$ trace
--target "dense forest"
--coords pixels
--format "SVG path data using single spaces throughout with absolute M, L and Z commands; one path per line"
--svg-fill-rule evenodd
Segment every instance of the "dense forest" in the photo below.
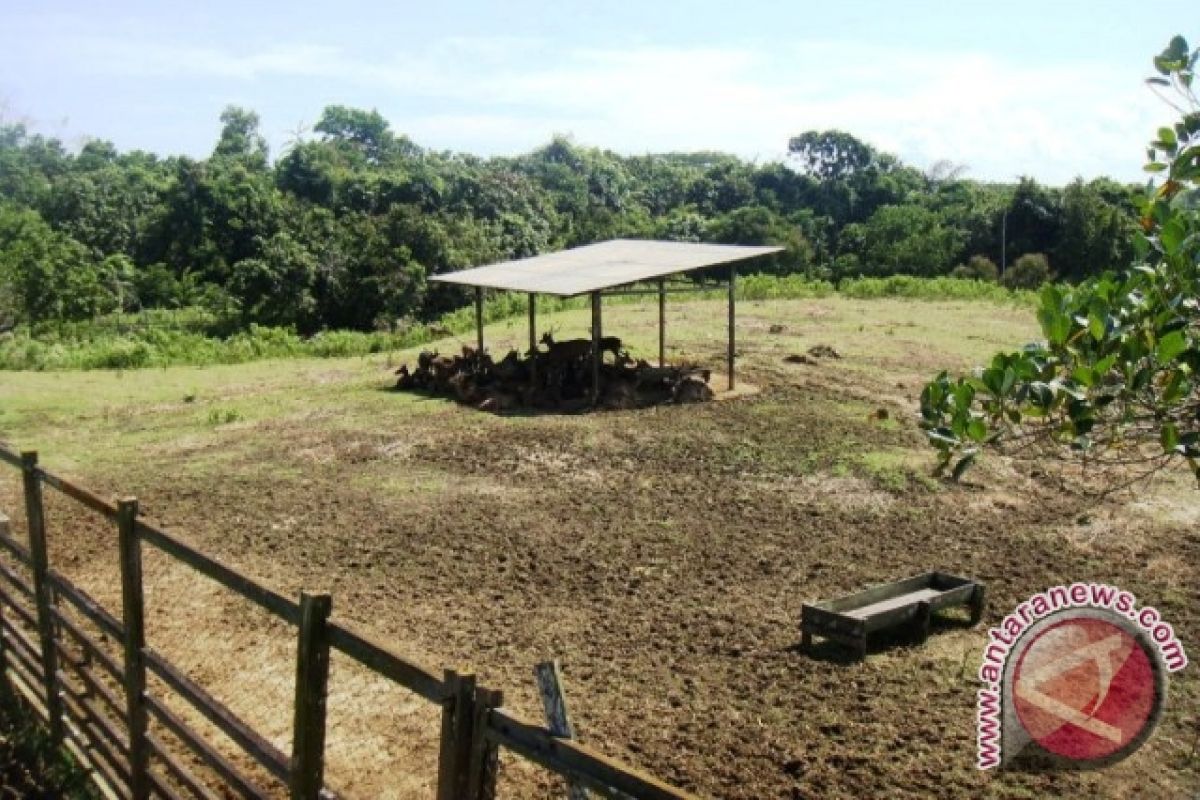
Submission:
M 831 280 L 892 274 L 955 275 L 1031 287 L 1051 277 L 1072 282 L 1128 262 L 1135 216 L 1130 187 L 1104 178 L 1053 189 L 1026 177 L 1013 185 L 966 180 L 957 166 L 942 162 L 923 172 L 841 131 L 806 132 L 789 141 L 787 161 L 758 164 L 715 152 L 624 156 L 559 138 L 524 156 L 487 158 L 428 150 L 395 132 L 379 113 L 333 105 L 325 109 L 310 136 L 297 136 L 273 162 L 254 112 L 231 106 L 221 115 L 222 131 L 207 159 L 119 151 L 109 142 L 91 141 L 72 154 L 60 142 L 15 125 L 0 126 L 0 327 L 159 308 L 200 307 L 232 327 L 254 324 L 292 327 L 302 333 L 339 328 L 380 329 L 404 319 L 429 319 L 466 301 L 460 290 L 426 282 L 427 275 L 622 236 L 785 246 L 787 251 L 762 266 L 765 271 Z

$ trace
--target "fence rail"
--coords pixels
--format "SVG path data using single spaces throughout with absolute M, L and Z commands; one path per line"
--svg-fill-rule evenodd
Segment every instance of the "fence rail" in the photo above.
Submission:
M 492 800 L 495 796 L 499 751 L 508 750 L 604 797 L 684 800 L 691 795 L 540 726 L 523 721 L 504 708 L 502 693 L 479 685 L 474 676 L 448 669 L 440 676 L 344 624 L 330 621 L 331 597 L 302 593 L 298 602 L 277 593 L 139 516 L 135 498 L 112 502 L 39 466 L 36 452 L 17 453 L 0 444 L 0 461 L 22 471 L 28 544 L 17 541 L 0 513 L 0 552 L 12 561 L 0 561 L 0 673 L 46 724 L 55 743 L 69 750 L 88 771 L 103 796 L 114 798 L 215 798 L 231 794 L 250 799 L 278 793 L 302 800 L 333 797 L 323 775 L 330 652 L 335 650 L 375 673 L 442 708 L 436 800 Z M 292 753 L 284 753 L 145 642 L 142 544 L 171 556 L 296 628 L 297 646 Z M 48 486 L 117 526 L 122 605 L 119 618 L 49 565 L 42 487 Z M 146 685 L 151 676 L 234 743 L 256 768 L 248 771 L 218 749 Z M 189 750 L 200 768 L 185 764 L 179 752 Z

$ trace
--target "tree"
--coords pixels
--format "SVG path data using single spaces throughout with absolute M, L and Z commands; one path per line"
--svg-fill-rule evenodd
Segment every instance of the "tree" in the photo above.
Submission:
M 1132 252 L 1128 244 L 1132 237 L 1134 224 L 1130 214 L 1106 200 L 1099 186 L 1078 179 L 1063 189 L 1060 215 L 1061 219 L 1060 236 L 1054 253 L 1057 270 L 1062 277 L 1074 280 L 1081 280 L 1092 275 L 1116 269 L 1131 258 Z M 1127 199 L 1124 204 L 1132 211 L 1132 204 Z
M 250 170 L 264 170 L 268 163 L 268 144 L 258 131 L 260 120 L 256 112 L 232 105 L 227 107 L 220 116 L 223 127 L 213 154 L 214 158 L 232 159 L 239 161 Z
M 974 377 L 952 378 L 944 371 L 923 389 L 920 406 L 929 441 L 940 453 L 939 466 L 959 478 L 985 446 L 1025 454 L 1083 459 L 1096 469 L 1115 468 L 1126 481 L 1131 469 L 1143 476 L 1183 459 L 1200 479 L 1200 298 L 1200 101 L 1192 88 L 1200 50 L 1190 50 L 1185 39 L 1176 36 L 1154 61 L 1158 74 L 1147 82 L 1157 90 L 1169 90 L 1181 117 L 1171 126 L 1163 126 L 1150 146 L 1147 170 L 1153 177 L 1138 202 L 1142 229 L 1133 237 L 1134 265 L 1120 272 L 1108 272 L 1071 289 L 1049 284 L 1043 288 L 1037 314 L 1045 339 L 1015 352 L 1000 353 Z
M 394 156 L 409 158 L 418 156 L 421 150 L 405 137 L 396 137 L 385 118 L 376 110 L 367 111 L 340 105 L 326 106 L 314 129 L 318 133 L 324 134 L 328 140 L 340 146 L 344 152 L 353 153 L 370 165 L 379 165 Z
M 838 130 L 808 131 L 791 139 L 788 146 L 789 154 L 799 162 L 803 170 L 820 181 L 838 181 L 850 178 L 864 171 L 873 164 L 876 154 L 873 148 L 848 133 Z
M 1009 201 L 1007 227 L 1007 249 L 1010 259 L 1014 254 L 1051 252 L 1060 238 L 1061 219 L 1059 198 L 1056 191 L 1040 185 L 1032 177 L 1022 177 Z
M 258 248 L 260 255 L 240 260 L 233 265 L 228 283 L 229 292 L 239 302 L 244 321 L 270 325 L 294 326 L 308 332 L 316 328 L 316 302 L 313 292 L 317 269 L 317 261 L 307 249 L 286 232 L 280 232 L 262 242 Z
M 890 205 L 879 208 L 862 227 L 862 242 L 857 251 L 866 271 L 875 274 L 910 274 L 928 276 L 946 273 L 960 254 L 964 237 L 960 231 L 945 225 L 939 215 L 922 207 L 913 205 Z
M 33 323 L 53 319 L 78 319 L 111 309 L 113 291 L 104 285 L 86 248 L 69 237 L 55 231 L 34 211 L 16 209 L 0 203 L 0 311 L 20 321 Z
M 712 221 L 708 229 L 706 238 L 722 243 L 754 245 L 780 245 L 786 248 L 784 252 L 759 260 L 757 268 L 763 272 L 781 274 L 806 270 L 812 261 L 813 249 L 798 227 L 792 224 L 770 209 L 759 205 L 754 205 L 736 209 Z

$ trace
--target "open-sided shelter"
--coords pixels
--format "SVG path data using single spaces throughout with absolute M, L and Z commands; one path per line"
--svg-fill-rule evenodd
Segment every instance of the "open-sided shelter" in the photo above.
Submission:
M 593 400 L 598 396 L 600 381 L 602 323 L 601 316 L 601 298 L 606 295 L 642 293 L 657 293 L 659 302 L 659 364 L 663 365 L 665 353 L 665 301 L 667 292 L 696 290 L 708 287 L 668 287 L 666 278 L 709 267 L 728 264 L 728 340 L 727 345 L 728 387 L 733 390 L 735 383 L 735 299 L 737 263 L 778 252 L 784 248 L 773 246 L 743 246 L 648 240 L 617 239 L 548 254 L 432 276 L 430 280 L 475 287 L 477 342 L 480 352 L 484 348 L 483 325 L 483 288 L 524 292 L 529 295 L 529 344 L 531 353 L 536 350 L 536 295 L 545 294 L 566 297 L 588 294 L 591 299 L 592 320 Z M 633 285 L 654 281 L 658 288 L 638 290 Z

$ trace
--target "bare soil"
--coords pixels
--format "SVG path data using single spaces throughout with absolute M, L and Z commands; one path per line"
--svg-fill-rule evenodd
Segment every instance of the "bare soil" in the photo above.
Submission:
M 909 352 L 904 360 L 856 353 L 852 342 L 830 341 L 843 358 L 787 365 L 781 354 L 799 349 L 795 340 L 774 345 L 746 337 L 745 377 L 761 391 L 717 403 L 565 417 L 496 417 L 438 402 L 436 413 L 377 415 L 372 425 L 328 425 L 329 408 L 245 423 L 246 449 L 197 440 L 150 447 L 121 469 L 79 473 L 96 488 L 138 496 L 146 513 L 173 526 L 194 543 L 287 592 L 326 589 L 335 595 L 335 612 L 430 666 L 473 670 L 523 715 L 540 720 L 531 669 L 538 660 L 560 658 L 577 730 L 585 741 L 700 795 L 725 798 L 926 797 L 1186 797 L 1200 792 L 1200 765 L 1194 752 L 1200 689 L 1194 664 L 1175 678 L 1162 727 L 1143 749 L 1119 765 L 1093 773 L 983 774 L 975 769 L 975 676 L 987 629 L 1032 593 L 1058 583 L 1089 579 L 1119 585 L 1160 610 L 1184 643 L 1200 654 L 1200 536 L 1193 490 L 1168 481 L 1102 502 L 1031 476 L 1031 466 L 991 459 L 963 486 L 934 481 L 914 419 L 917 378 L 947 364 L 938 350 Z M 287 749 L 293 644 L 288 634 L 222 592 L 161 561 L 151 561 L 151 641 Z M 335 661 L 330 744 L 332 781 L 359 797 L 430 797 L 435 770 L 437 711 Z M 934 568 L 986 582 L 990 602 L 983 626 L 947 621 L 924 646 L 879 642 L 861 664 L 831 646 L 809 655 L 798 652 L 800 605 Z M 57 500 L 53 507 L 54 558 L 96 594 L 115 600 L 115 537 Z M 503 758 L 502 797 L 562 797 L 559 783 L 525 762 Z M 0 503 L 17 511 L 15 485 L 0 483 Z

